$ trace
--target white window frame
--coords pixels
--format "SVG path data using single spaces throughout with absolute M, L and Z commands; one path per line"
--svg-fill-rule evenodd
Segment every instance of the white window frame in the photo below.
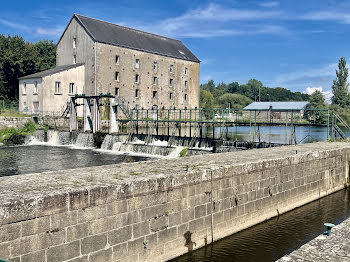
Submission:
M 184 75 L 188 75 L 188 68 L 186 66 L 184 69 Z
M 135 91 L 135 98 L 139 98 L 140 96 L 140 91 L 141 90 L 137 89 Z
M 188 101 L 188 94 L 184 94 L 184 101 Z
M 23 95 L 26 95 L 27 93 L 27 84 L 25 81 L 23 84 Z
M 116 87 L 115 90 L 115 96 L 119 96 L 119 91 L 120 93 L 119 87 Z
M 69 94 L 74 94 L 74 88 L 75 90 L 74 86 L 75 88 L 75 83 L 69 83 Z
M 38 94 L 38 82 L 36 81 L 34 81 L 34 87 L 33 94 Z
M 140 59 L 136 59 L 135 62 L 135 68 L 138 69 L 140 68 Z
M 59 81 L 55 81 L 55 94 L 61 94 L 61 82 Z
M 137 74 L 135 76 L 135 82 L 137 85 L 140 81 L 140 76 L 141 75 Z
M 155 72 L 158 68 L 158 62 L 154 61 L 156 62 L 153 62 L 153 69 Z
M 185 89 L 189 88 L 188 87 L 188 81 L 186 79 L 184 83 Z
M 118 55 L 115 56 L 115 61 L 116 65 L 119 65 L 120 61 L 120 56 Z
M 116 71 L 115 74 L 115 81 L 119 81 L 120 79 L 120 75 L 119 71 Z
M 75 36 L 73 39 L 73 48 L 74 50 L 77 46 L 77 40 L 76 42 L 77 38 Z
M 171 78 L 169 80 L 169 86 L 172 87 L 173 85 L 174 80 Z
M 158 78 L 154 76 L 153 79 L 153 85 L 157 85 L 158 81 Z
M 76 55 L 73 55 L 73 64 L 76 64 L 77 63 L 77 59 Z
M 170 73 L 173 73 L 174 71 L 174 66 L 172 65 L 170 65 L 169 70 Z
M 173 98 L 173 94 L 174 93 L 170 92 L 169 97 L 169 98 L 172 102 Z

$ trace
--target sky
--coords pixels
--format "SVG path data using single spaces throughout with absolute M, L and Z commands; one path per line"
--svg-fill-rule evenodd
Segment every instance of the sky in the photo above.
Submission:
M 262 81 L 265 86 L 274 87 L 284 87 L 294 91 L 311 93 L 317 89 L 329 97 L 339 58 L 343 56 L 350 57 L 350 1 L 324 0 L 229 0 L 216 1 L 200 0 L 151 0 L 143 1 L 123 0 L 105 1 L 73 0 L 50 1 L 30 0 L 17 0 L 15 1 L 2 1 L 0 13 L 0 34 L 21 35 L 26 40 L 33 42 L 44 39 L 52 40 L 56 43 L 74 13 L 83 15 L 182 40 L 185 44 L 201 61 L 201 84 L 213 79 L 215 83 L 236 81 L 243 84 L 252 78 Z

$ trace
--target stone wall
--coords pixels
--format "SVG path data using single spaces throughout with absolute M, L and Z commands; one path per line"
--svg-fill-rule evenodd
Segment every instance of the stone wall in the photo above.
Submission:
M 0 257 L 18 261 L 165 261 L 205 245 L 226 236 L 341 189 L 349 183 L 349 167 L 350 147 L 345 143 L 315 143 L 311 144 L 191 157 L 186 158 L 114 165 L 0 178 L 0 191 L 2 195 L 0 202 Z
M 26 122 L 31 121 L 32 121 L 32 118 L 30 117 L 4 117 L 0 116 L 0 130 L 3 129 L 11 127 L 18 128 L 22 128 Z

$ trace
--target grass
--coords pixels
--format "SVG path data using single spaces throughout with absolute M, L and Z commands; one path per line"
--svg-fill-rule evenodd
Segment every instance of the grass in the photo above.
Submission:
M 22 114 L 17 111 L 7 110 L 0 110 L 0 116 L 7 117 L 31 117 L 30 115 L 26 114 Z
M 188 152 L 188 148 L 183 148 L 185 149 L 182 149 L 180 153 L 180 157 L 184 157 L 187 156 Z
M 17 129 L 13 127 L 8 128 L 0 130 L 0 143 L 2 143 L 8 145 L 23 144 L 25 139 L 26 134 L 27 135 L 32 134 L 36 131 L 36 126 L 32 121 L 28 121 L 24 126 L 23 128 Z
M 139 172 L 131 171 L 129 174 L 132 176 L 136 176 L 142 174 Z

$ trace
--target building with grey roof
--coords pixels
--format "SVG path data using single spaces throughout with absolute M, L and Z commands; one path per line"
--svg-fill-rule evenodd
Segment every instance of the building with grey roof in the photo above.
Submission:
M 48 109 L 59 112 L 70 94 L 82 93 L 89 95 L 97 95 L 101 93 L 108 93 L 118 96 L 123 96 L 126 100 L 129 108 L 199 108 L 199 85 L 200 61 L 181 41 L 114 24 L 80 15 L 74 14 L 68 24 L 57 44 L 56 59 L 56 68 L 20 78 L 19 105 L 21 111 L 31 113 Z M 80 67 L 84 68 L 80 77 L 81 85 L 72 81 L 70 71 Z M 36 97 L 28 91 L 35 82 L 40 83 L 38 93 Z M 55 93 L 56 82 L 60 83 L 62 94 Z M 49 76 L 54 80 L 54 84 L 37 79 L 48 79 Z M 70 93 L 71 83 L 77 87 Z M 39 89 L 49 89 L 51 92 L 44 92 Z M 49 108 L 45 107 L 45 104 L 55 105 Z M 44 96 L 39 98 L 40 91 Z
M 304 110 L 308 107 L 309 103 L 308 101 L 301 101 L 291 102 L 287 101 L 289 102 L 254 102 L 245 107 L 244 110 L 251 111 L 270 111 L 268 110 L 275 111 L 300 111 Z

